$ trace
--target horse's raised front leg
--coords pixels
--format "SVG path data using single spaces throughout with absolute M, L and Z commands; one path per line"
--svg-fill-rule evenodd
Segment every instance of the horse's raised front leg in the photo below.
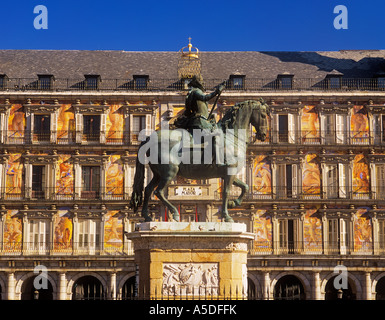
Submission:
M 248 191 L 249 190 L 249 186 L 238 178 L 234 178 L 234 180 L 232 184 L 242 189 L 240 196 L 235 200 L 232 200 L 228 201 L 228 208 L 233 208 L 241 205 L 242 202 L 245 195 Z
M 233 222 L 233 220 L 228 213 L 228 196 L 231 184 L 233 183 L 234 177 L 235 176 L 227 175 L 223 178 L 223 183 L 222 202 L 222 219 L 226 222 Z
M 150 182 L 146 187 L 145 189 L 143 202 L 142 209 L 142 217 L 144 217 L 146 222 L 151 221 L 152 221 L 152 219 L 148 211 L 148 203 L 152 193 L 155 188 L 158 184 L 160 180 L 159 176 L 155 175 L 154 176 Z

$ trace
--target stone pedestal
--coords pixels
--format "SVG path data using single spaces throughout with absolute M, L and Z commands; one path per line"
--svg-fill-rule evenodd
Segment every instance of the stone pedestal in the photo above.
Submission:
M 138 225 L 137 231 L 128 234 L 128 238 L 134 242 L 135 260 L 138 272 L 138 283 L 137 294 L 140 299 L 243 299 L 247 297 L 247 243 L 254 238 L 253 234 L 246 232 L 246 225 L 238 223 L 184 222 L 147 222 Z

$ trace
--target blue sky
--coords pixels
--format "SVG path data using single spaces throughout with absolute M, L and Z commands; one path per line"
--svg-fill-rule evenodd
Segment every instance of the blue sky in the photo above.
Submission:
M 2 31 L 0 35 L 0 49 L 53 49 L 108 50 L 145 51 L 177 51 L 188 43 L 188 37 L 192 37 L 192 44 L 203 51 L 299 51 L 357 49 L 385 49 L 384 41 L 385 29 L 384 17 L 385 7 L 385 0 L 257 0 L 193 0 L 165 0 L 161 1 L 145 0 L 75 0 L 19 0 L 15 1 L 3 0 L 0 4 Z M 336 30 L 332 24 L 336 15 L 333 11 L 336 5 L 345 5 L 348 10 L 348 30 Z M 48 30 L 36 30 L 32 24 L 37 15 L 32 12 L 36 5 L 45 5 L 48 10 Z

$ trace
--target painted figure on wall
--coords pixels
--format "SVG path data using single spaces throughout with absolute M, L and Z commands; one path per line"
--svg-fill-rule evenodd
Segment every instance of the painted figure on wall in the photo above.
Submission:
M 372 246 L 372 227 L 371 220 L 366 216 L 366 212 L 371 208 L 359 208 L 355 214 L 354 227 L 354 251 L 367 251 L 371 252 Z
M 24 137 L 24 132 L 26 124 L 25 119 L 25 114 L 23 110 L 23 106 L 20 104 L 15 104 L 11 106 L 9 119 L 8 120 L 8 131 L 9 129 L 8 138 L 11 142 L 13 138 L 17 138 Z
M 56 173 L 56 193 L 59 195 L 67 195 L 72 196 L 74 191 L 74 183 L 73 164 L 69 160 L 71 156 L 69 155 L 59 155 Z
M 369 183 L 369 167 L 367 163 L 363 154 L 360 154 L 355 156 L 353 164 L 353 192 L 355 196 L 359 196 L 361 197 L 365 196 L 369 197 L 370 184 Z
M 123 142 L 124 120 L 122 112 L 121 105 L 111 105 L 109 111 L 109 115 L 108 113 L 106 128 L 107 126 L 107 142 L 114 143 Z
M 320 196 L 321 188 L 321 177 L 319 165 L 317 161 L 317 154 L 306 154 L 303 166 L 302 181 L 303 193 L 306 195 L 316 195 Z
M 369 122 L 366 110 L 363 106 L 358 106 L 354 105 L 352 111 L 351 122 L 351 126 L 352 142 L 355 143 L 364 143 L 368 142 L 369 134 Z
M 123 170 L 123 166 L 121 162 L 120 155 L 111 155 L 106 167 L 106 191 L 107 195 L 118 195 L 122 196 L 123 194 L 123 177 L 124 179 Z
M 267 210 L 257 210 L 254 216 L 254 230 L 255 236 L 254 249 L 258 251 L 270 251 L 272 248 L 272 226 L 270 217 L 265 216 Z
M 75 126 L 74 113 L 70 104 L 65 104 L 60 107 L 59 112 L 57 126 L 57 133 L 58 141 L 64 140 L 68 139 L 68 142 L 74 142 L 75 138 Z
M 121 217 L 119 217 L 119 211 L 110 211 L 105 215 L 104 238 L 104 246 L 107 250 L 110 249 L 123 249 L 123 221 Z
M 23 164 L 21 160 L 21 154 L 10 154 L 10 156 L 8 160 L 8 165 L 6 173 L 6 194 L 9 195 L 21 196 L 23 185 Z
M 320 136 L 319 118 L 318 113 L 315 107 L 313 106 L 309 106 L 305 105 L 303 109 L 303 113 L 301 119 L 302 138 L 302 142 L 306 143 L 307 142 L 319 142 Z
M 309 251 L 312 253 L 322 253 L 322 224 L 319 218 L 315 216 L 317 209 L 310 209 L 306 211 L 304 219 L 304 249 Z
M 270 164 L 266 160 L 267 157 L 265 155 L 261 155 L 255 157 L 253 164 L 253 194 L 271 194 L 271 169 Z
M 14 251 L 17 250 L 21 250 L 22 242 L 22 219 L 17 215 L 19 211 L 15 210 L 8 210 L 6 215 L 4 227 L 4 234 L 3 238 L 4 244 L 4 250 L 10 250 Z
M 61 250 L 72 249 L 72 243 L 73 225 L 68 213 L 68 210 L 59 210 L 58 214 L 54 219 L 54 250 Z

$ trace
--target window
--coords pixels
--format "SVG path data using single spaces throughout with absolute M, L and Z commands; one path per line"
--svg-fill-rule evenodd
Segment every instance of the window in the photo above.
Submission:
M 85 75 L 85 89 L 88 90 L 98 90 L 99 88 L 100 79 L 100 75 Z
M 298 236 L 298 220 L 290 219 L 283 219 L 279 220 L 279 249 L 282 250 L 282 253 L 287 253 L 291 254 L 295 253 L 295 250 L 298 244 L 297 238 Z
M 133 141 L 138 141 L 138 136 L 141 131 L 145 129 L 146 129 L 146 116 L 135 116 L 134 114 L 133 119 L 132 138 Z
M 50 141 L 50 118 L 51 118 L 49 114 L 35 114 L 34 116 L 34 120 L 33 135 L 34 133 L 33 141 L 41 141 L 39 142 L 46 141 Z
M 230 78 L 230 88 L 235 90 L 244 89 L 245 81 L 245 75 L 231 75 Z
M 45 166 L 32 166 L 32 198 L 36 198 L 41 199 L 39 198 L 44 198 L 45 176 Z
M 100 229 L 101 225 L 100 221 L 97 221 L 89 219 L 85 219 L 83 220 L 79 220 L 78 225 L 78 237 L 77 241 L 78 249 L 82 252 L 86 252 L 90 254 L 94 254 L 96 250 L 100 248 Z
M 298 165 L 294 164 L 277 164 L 277 170 L 276 174 L 277 178 L 277 189 L 276 191 L 278 198 L 295 198 L 298 194 L 298 186 L 297 179 L 298 169 Z
M 100 185 L 100 167 L 94 166 L 83 166 L 82 169 L 82 190 L 81 197 L 87 199 L 98 199 L 99 197 Z
M 328 77 L 328 85 L 329 89 L 340 89 L 341 87 L 341 77 L 339 76 L 332 76 Z
M 35 252 L 44 253 L 50 248 L 48 248 L 49 238 L 49 221 L 47 220 L 37 219 L 35 220 L 29 220 L 29 235 L 28 246 L 29 250 L 31 250 Z
M 327 179 L 325 187 L 326 187 L 326 192 L 327 198 L 331 199 L 340 198 L 347 198 L 347 188 L 348 184 L 347 177 L 346 171 L 347 173 L 347 164 L 339 164 L 332 164 L 326 166 L 326 179 Z
M 274 116 L 273 117 L 274 125 L 275 129 L 274 129 L 277 135 L 274 139 L 279 143 L 295 143 L 296 141 L 296 135 L 295 131 L 296 125 L 296 119 L 294 115 L 289 113 L 290 114 L 278 114 Z
M 342 254 L 346 254 L 348 243 L 348 224 L 347 220 L 341 219 L 328 219 L 328 248 L 334 252 Z
M 345 115 L 341 114 L 327 114 L 323 116 L 323 127 L 325 143 L 328 144 L 335 144 L 333 143 L 342 144 L 346 143 L 347 132 L 346 127 L 347 129 L 347 119 Z
M 38 89 L 43 90 L 50 90 L 52 89 L 53 79 L 53 75 L 38 75 Z
M 278 83 L 279 89 L 287 90 L 291 90 L 293 86 L 293 75 L 278 75 Z
M 384 131 L 385 125 L 385 115 L 379 114 L 373 114 L 373 136 L 374 142 L 375 144 L 379 144 L 385 142 L 385 129 Z
M 0 90 L 5 89 L 7 88 L 7 84 L 8 78 L 5 74 L 0 74 Z
M 100 116 L 98 115 L 83 115 L 83 140 L 88 141 L 99 141 L 100 137 Z
M 140 90 L 142 90 L 147 89 L 147 85 L 149 80 L 149 76 L 147 75 L 135 75 L 133 76 L 134 80 L 134 83 L 135 89 Z

